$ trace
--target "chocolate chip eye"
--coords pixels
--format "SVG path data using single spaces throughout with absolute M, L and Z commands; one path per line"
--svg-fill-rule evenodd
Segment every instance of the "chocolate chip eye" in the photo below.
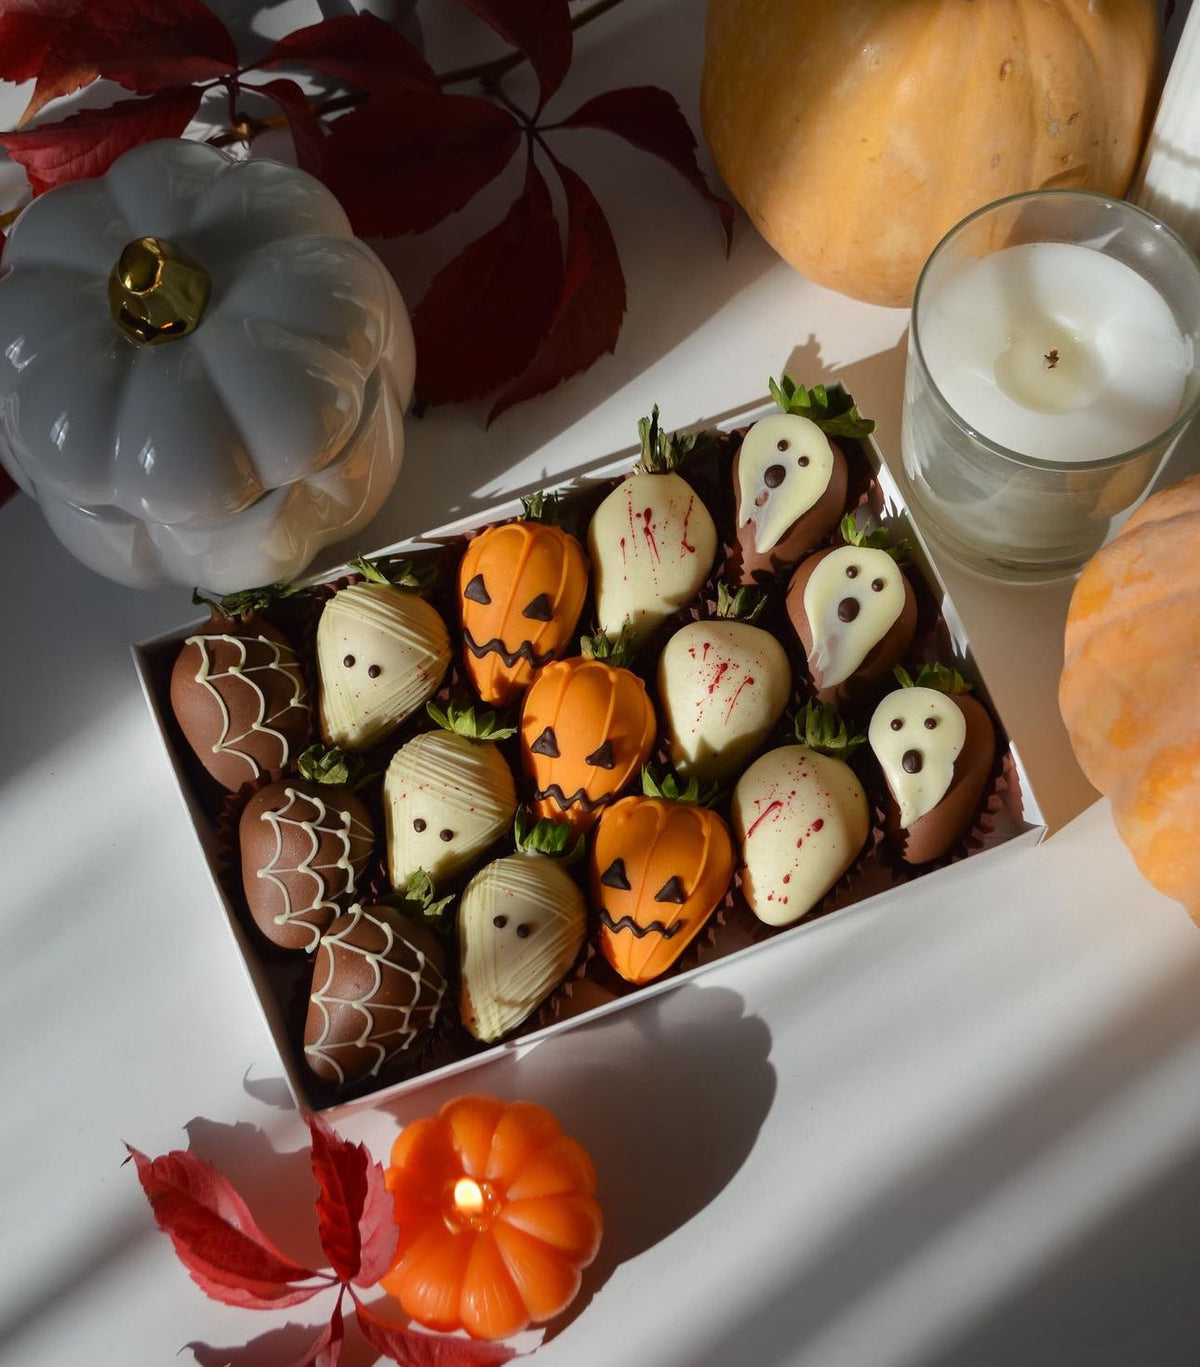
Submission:
M 911 774 L 918 774 L 923 769 L 923 758 L 920 752 L 914 749 L 910 749 L 903 754 L 902 761 L 902 766 L 905 772 Z
M 857 577 L 859 573 L 859 566 L 851 564 L 847 566 L 845 570 L 846 578 L 853 579 Z
M 369 678 L 374 679 L 379 677 L 382 671 L 380 666 L 376 664 L 372 664 L 367 671 Z
M 616 857 L 600 877 L 601 886 L 622 890 L 630 890 L 631 886 L 628 879 L 623 859 Z
M 551 727 L 546 727 L 530 746 L 531 753 L 556 758 L 560 756 L 560 752 L 554 731 Z
M 413 829 L 418 833 L 422 832 L 426 829 L 427 823 L 425 819 L 417 817 L 412 821 Z
M 493 917 L 492 923 L 495 928 L 502 929 L 507 925 L 507 917 L 501 913 Z
M 516 933 L 518 937 L 523 939 L 528 938 L 532 931 L 532 926 L 527 923 L 522 923 L 517 925 L 516 929 Z
M 881 578 L 876 578 L 871 582 L 871 587 L 874 592 L 882 592 L 885 587 L 886 587 L 885 580 Z
M 600 746 L 585 758 L 585 762 L 594 767 L 610 770 L 615 767 L 613 748 L 611 740 L 605 740 Z
M 443 842 L 448 842 L 452 840 L 454 836 L 454 831 L 448 828 L 440 830 L 439 837 Z
M 786 475 L 786 470 L 784 466 L 779 464 L 772 464 L 764 471 L 763 480 L 768 488 L 776 488 L 781 484 Z M 781 447 L 787 444 L 781 443 Z
M 777 451 L 784 452 L 788 450 L 790 444 L 787 439 L 780 439 L 777 443 Z
M 936 729 L 938 722 L 935 717 L 927 717 L 924 721 L 924 725 L 926 729 L 931 730 Z
M 854 621 L 859 614 L 860 605 L 857 599 L 848 597 L 838 602 L 837 615 L 839 621 L 847 623 Z
M 347 654 L 343 660 L 344 667 L 349 668 L 355 664 L 355 658 L 353 654 Z
M 491 598 L 485 586 L 482 574 L 477 574 L 472 578 L 463 591 L 464 598 L 474 602 L 486 605 L 491 603 Z
M 807 467 L 810 463 L 810 459 L 807 455 L 803 455 L 798 458 L 798 465 L 801 467 Z
M 528 619 L 545 622 L 551 621 L 553 617 L 553 609 L 549 596 L 543 593 L 536 596 L 523 610 L 523 616 Z
M 658 902 L 678 904 L 683 904 L 687 899 L 681 881 L 678 876 L 671 876 L 655 896 L 654 900 Z
M 902 718 L 895 718 L 889 723 L 891 731 L 898 731 L 902 729 L 904 723 Z

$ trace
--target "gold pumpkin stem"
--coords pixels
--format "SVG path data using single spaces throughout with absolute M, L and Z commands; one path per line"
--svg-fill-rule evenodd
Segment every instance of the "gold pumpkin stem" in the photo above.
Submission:
M 139 344 L 155 345 L 187 335 L 199 325 L 211 290 L 210 277 L 205 269 L 175 244 L 151 235 L 133 240 L 125 246 L 109 277 L 109 302 L 114 321 L 126 336 Z

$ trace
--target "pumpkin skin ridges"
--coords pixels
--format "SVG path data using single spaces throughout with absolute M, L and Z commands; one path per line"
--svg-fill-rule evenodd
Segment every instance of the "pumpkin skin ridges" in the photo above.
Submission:
M 1120 196 L 1130 182 L 1152 107 L 1158 50 L 1158 18 L 1153 0 L 1119 0 L 1102 8 L 1081 0 L 991 0 L 987 6 L 960 0 L 851 0 L 833 7 L 810 0 L 710 0 L 701 95 L 702 125 L 719 173 L 766 240 L 796 269 L 816 282 L 872 302 L 907 306 L 921 266 L 940 237 L 970 211 L 1005 195 L 1046 186 L 1089 189 Z
M 1200 878 L 1197 855 L 1200 845 L 1200 728 L 1153 756 L 1135 781 L 1121 785 L 1111 793 L 1114 822 L 1142 874 L 1164 894 L 1180 902 L 1200 925 Z

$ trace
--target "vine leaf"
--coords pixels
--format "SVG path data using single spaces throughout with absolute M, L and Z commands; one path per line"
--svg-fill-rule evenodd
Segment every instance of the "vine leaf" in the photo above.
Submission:
M 317 177 L 322 177 L 326 163 L 326 137 L 321 124 L 314 114 L 308 99 L 300 85 L 289 78 L 278 78 L 261 85 L 244 84 L 244 88 L 270 97 L 279 106 L 287 121 L 293 144 L 296 160 L 300 168 Z
M 406 87 L 416 87 L 431 92 L 439 91 L 436 75 L 415 47 L 387 24 L 368 12 L 357 15 L 341 15 L 295 31 L 280 40 L 257 64 L 258 68 L 294 65 L 310 67 L 344 84 L 364 91 L 373 96 L 389 96 Z
M 688 181 L 698 193 L 716 209 L 723 227 L 727 253 L 731 246 L 734 216 L 731 204 L 711 190 L 696 160 L 696 140 L 678 104 L 670 94 L 658 87 L 642 86 L 609 91 L 590 100 L 553 128 L 592 128 L 613 133 L 637 148 L 661 158 Z
M 25 167 L 35 196 L 65 182 L 102 175 L 123 152 L 148 140 L 179 137 L 196 112 L 202 93 L 198 87 L 181 87 L 152 96 L 119 101 L 106 108 L 84 110 L 61 121 L 32 130 L 0 133 L 0 143 L 12 159 Z
M 370 1345 L 405 1367 L 500 1367 L 518 1355 L 515 1350 L 502 1344 L 429 1334 L 410 1329 L 400 1324 L 380 1318 L 365 1304 L 357 1303 L 355 1308 L 358 1324 L 363 1336 Z
M 530 161 L 523 191 L 502 222 L 473 242 L 437 274 L 412 318 L 417 358 L 416 391 L 425 402 L 434 404 L 481 396 L 522 373 L 551 327 L 563 273 L 559 231 L 546 181 Z
M 546 392 L 589 367 L 604 354 L 614 352 L 626 306 L 626 286 L 617 250 L 607 219 L 587 184 L 572 169 L 554 160 L 566 197 L 568 224 L 565 268 L 555 314 L 548 333 L 528 366 L 511 385 L 500 394 L 489 414 L 488 424 L 513 405 Z
M 336 1367 L 340 1360 L 341 1349 L 344 1338 L 344 1317 L 340 1300 L 335 1306 L 329 1322 L 318 1336 L 299 1357 L 292 1360 L 286 1367 Z
M 463 0 L 467 7 L 509 43 L 527 56 L 539 82 L 539 99 L 535 117 L 562 83 L 571 62 L 573 42 L 570 14 L 567 0 Z
M 346 1141 L 314 1112 L 305 1115 L 311 1135 L 312 1168 L 319 1188 L 317 1211 L 321 1245 L 339 1279 L 373 1287 L 391 1266 L 399 1235 L 394 1217 L 392 1200 L 386 1189 L 382 1166 L 373 1161 L 365 1146 Z
M 359 236 L 387 236 L 424 231 L 462 207 L 507 165 L 521 141 L 519 126 L 509 110 L 485 100 L 410 87 L 383 98 L 373 98 L 333 122 L 327 146 L 328 166 L 325 182 L 341 202 Z

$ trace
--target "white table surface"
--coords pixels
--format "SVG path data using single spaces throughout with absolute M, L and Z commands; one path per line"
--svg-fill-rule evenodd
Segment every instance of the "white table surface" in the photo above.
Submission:
M 1040 847 L 1007 852 L 897 892 L 884 906 L 830 919 L 813 934 L 447 1084 L 355 1117 L 343 1129 L 384 1157 L 397 1125 L 468 1089 L 549 1105 L 597 1160 L 607 1236 L 578 1302 L 535 1355 L 539 1367 L 727 1367 L 1196 1367 L 1200 1347 L 1200 930 L 1140 878 L 1098 801 Z M 121 1142 L 154 1154 L 189 1145 L 236 1179 L 268 1233 L 298 1258 L 317 1257 L 305 1139 L 134 678 L 128 646 L 188 617 L 186 593 L 141 594 L 102 583 L 63 554 L 25 497 L 0 509 L 0 566 L 6 646 L 0 667 L 0 968 L 3 1052 L 0 1058 L 0 1360 L 15 1367 L 169 1365 L 188 1342 L 204 1364 L 281 1365 L 298 1352 L 322 1302 L 272 1315 L 207 1301 L 155 1227 Z M 592 133 L 572 140 L 612 221 L 629 281 L 629 309 L 618 350 L 580 379 L 484 428 L 480 407 L 442 409 L 410 423 L 405 472 L 375 525 L 324 563 L 397 539 L 629 444 L 637 418 L 657 400 L 669 425 L 681 425 L 753 399 L 792 356 L 797 379 L 843 378 L 896 455 L 906 314 L 852 303 L 796 277 L 739 218 L 732 257 L 724 259 L 717 222 L 669 171 Z M 992 680 L 1039 735 L 1039 761 L 1061 779 L 1058 820 L 1083 804 L 1056 730 L 1054 692 L 1066 590 L 1012 591 L 955 576 L 951 582 Z M 675 91 L 696 128 L 702 4 L 643 0 L 590 27 L 558 107 L 564 112 L 607 85 L 655 81 Z M 417 297 L 433 260 L 420 240 L 391 247 L 401 279 Z M 342 1362 L 363 1367 L 376 1358 L 352 1333 Z M 294 6 L 268 12 L 263 33 L 295 27 Z

